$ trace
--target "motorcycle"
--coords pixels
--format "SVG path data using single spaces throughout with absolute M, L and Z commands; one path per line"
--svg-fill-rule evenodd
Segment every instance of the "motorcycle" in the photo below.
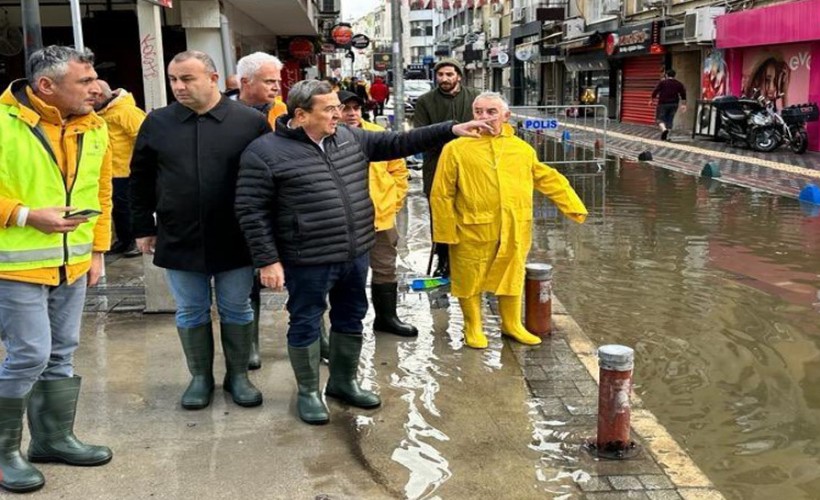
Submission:
M 718 111 L 720 125 L 717 131 L 718 137 L 728 140 L 730 146 L 734 146 L 739 143 L 747 146 L 757 151 L 766 152 L 774 150 L 779 144 L 780 140 L 774 126 L 774 121 L 762 103 L 758 99 L 740 98 L 733 96 L 724 96 L 713 99 L 713 104 Z

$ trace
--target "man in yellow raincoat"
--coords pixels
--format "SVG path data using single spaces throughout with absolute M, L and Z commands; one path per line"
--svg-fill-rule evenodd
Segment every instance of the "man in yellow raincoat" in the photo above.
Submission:
M 446 144 L 439 161 L 430 199 L 432 212 L 434 242 L 450 244 L 452 294 L 459 299 L 465 322 L 465 342 L 470 348 L 486 348 L 488 343 L 482 327 L 481 310 L 481 294 L 486 291 L 497 294 L 503 334 L 527 345 L 541 344 L 540 338 L 529 333 L 521 323 L 521 309 L 526 259 L 531 245 L 533 210 L 533 189 L 537 189 L 551 199 L 562 213 L 575 222 L 583 223 L 588 211 L 564 176 L 552 168 L 538 161 L 535 150 L 515 135 L 508 121 L 511 113 L 505 100 L 500 94 L 485 91 L 475 99 L 472 106 L 474 119 L 492 120 L 493 133 L 479 138 L 461 138 Z

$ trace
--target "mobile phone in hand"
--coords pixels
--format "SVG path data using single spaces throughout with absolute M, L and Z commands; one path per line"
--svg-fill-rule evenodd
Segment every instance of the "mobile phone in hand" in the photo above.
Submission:
M 95 216 L 101 215 L 102 213 L 101 211 L 92 209 L 83 209 L 76 212 L 70 213 L 64 216 L 65 219 L 82 218 L 89 218 Z

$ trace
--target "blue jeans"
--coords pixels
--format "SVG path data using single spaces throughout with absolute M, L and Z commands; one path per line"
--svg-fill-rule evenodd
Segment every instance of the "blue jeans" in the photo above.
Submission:
M 290 321 L 287 334 L 288 344 L 293 347 L 307 347 L 320 338 L 320 323 L 327 307 L 326 296 L 330 301 L 330 319 L 332 331 L 349 334 L 361 334 L 363 330 L 362 321 L 368 309 L 368 303 L 365 290 L 369 261 L 368 253 L 353 260 L 342 263 L 306 266 L 285 266 L 285 281 L 289 296 L 287 306 Z
M 37 380 L 53 380 L 73 376 L 73 354 L 79 344 L 81 320 L 86 295 L 87 275 L 70 284 L 64 283 L 56 287 L 4 280 L 0 280 L 0 337 L 6 349 L 6 356 L 0 369 L 0 397 L 11 398 L 21 398 L 28 394 Z
M 221 322 L 226 324 L 245 325 L 254 319 L 249 297 L 253 281 L 253 268 L 249 266 L 211 275 L 203 273 L 166 269 L 166 276 L 169 287 L 177 305 L 176 324 L 178 328 L 194 328 L 211 322 L 210 311 L 212 302 L 211 289 L 211 278 L 213 277 L 218 312 Z

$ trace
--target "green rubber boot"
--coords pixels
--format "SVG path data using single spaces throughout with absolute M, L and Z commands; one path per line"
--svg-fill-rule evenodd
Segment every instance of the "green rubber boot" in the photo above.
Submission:
M 358 368 L 363 339 L 361 334 L 344 334 L 331 331 L 330 338 L 330 376 L 325 391 L 326 395 L 353 406 L 365 409 L 377 408 L 381 403 L 379 396 L 372 392 L 361 389 L 357 380 Z
M 106 446 L 90 445 L 81 442 L 75 435 L 73 431 L 81 382 L 80 376 L 51 380 L 40 380 L 34 385 L 28 401 L 28 419 L 31 436 L 28 452 L 29 461 L 36 463 L 44 463 L 55 462 L 78 466 L 96 466 L 108 463 L 112 458 L 112 450 Z
M 298 347 L 288 346 L 288 353 L 297 383 L 298 392 L 297 403 L 298 414 L 303 422 L 313 425 L 322 425 L 328 423 L 329 419 L 328 409 L 322 400 L 319 388 L 320 376 L 319 366 L 320 362 L 320 341 L 316 341 L 307 347 Z
M 208 323 L 194 328 L 177 328 L 189 371 L 193 376 L 181 399 L 182 408 L 193 410 L 205 408 L 210 404 L 214 386 L 213 368 L 214 346 L 212 323 Z
M 251 347 L 251 341 L 253 322 L 242 325 L 220 323 L 221 329 L 221 337 L 226 366 L 226 372 L 223 384 L 223 389 L 231 394 L 233 401 L 238 405 L 245 407 L 254 407 L 262 404 L 263 400 L 262 394 L 251 382 L 248 377 L 248 365 Z
M 254 317 L 253 322 L 251 340 L 251 346 L 248 367 L 249 370 L 256 370 L 261 368 L 261 362 L 259 348 L 259 336 L 261 304 L 261 286 L 258 282 L 259 278 L 258 273 L 254 278 L 254 286 L 250 298 L 251 306 L 253 310 Z
M 320 324 L 320 358 L 323 363 L 327 364 L 329 363 L 330 351 L 329 337 L 328 336 L 327 327 L 323 318 Z
M 12 492 L 22 493 L 36 490 L 42 487 L 45 483 L 42 473 L 38 470 L 22 455 L 20 450 L 23 426 L 22 421 L 26 406 L 25 398 L 0 398 L 0 471 L 2 471 L 2 480 L 0 480 L 0 487 Z

